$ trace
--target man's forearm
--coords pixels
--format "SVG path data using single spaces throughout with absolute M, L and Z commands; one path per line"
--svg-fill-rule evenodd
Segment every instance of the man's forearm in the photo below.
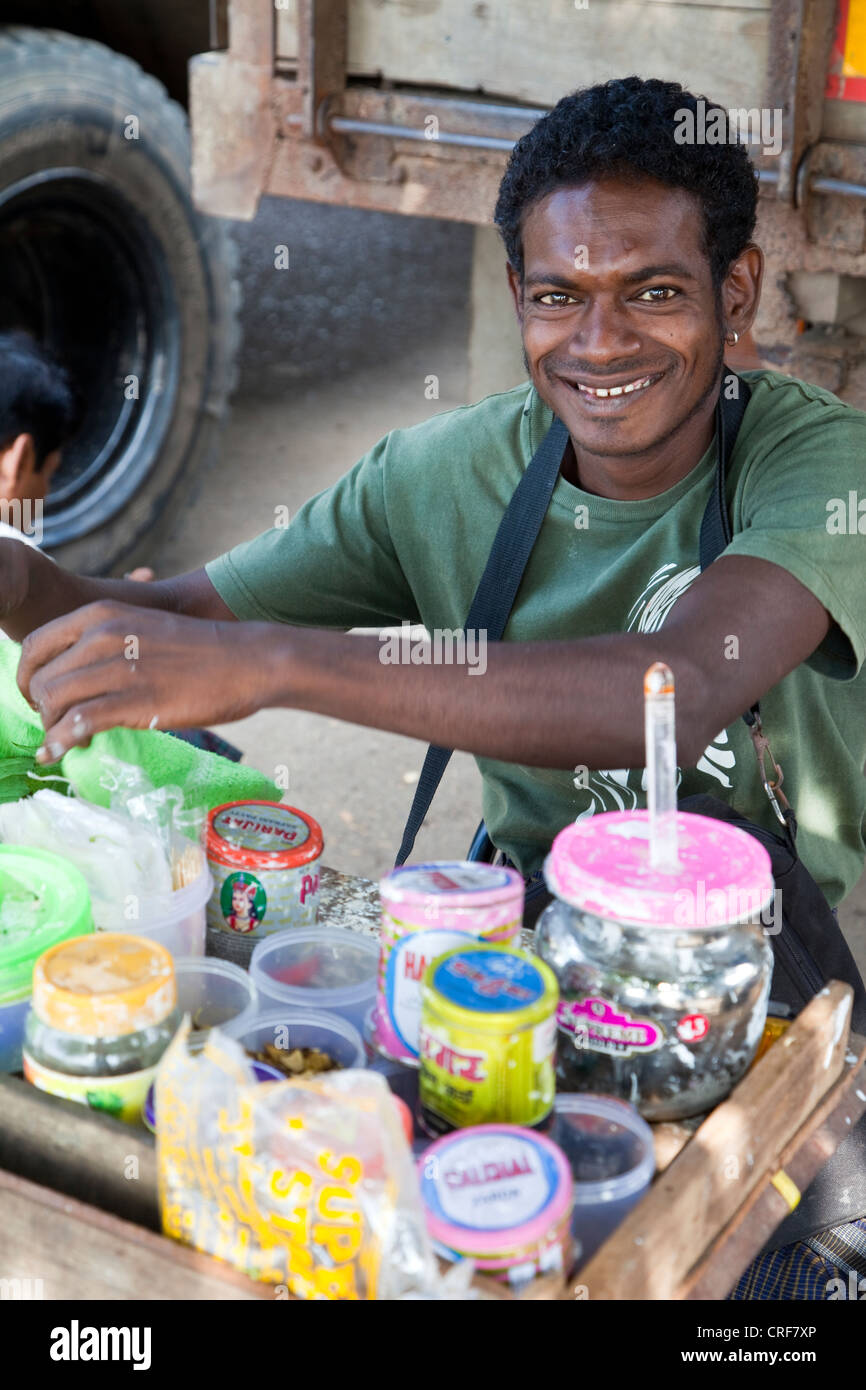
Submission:
M 202 571 L 168 580 L 145 583 L 122 579 L 82 577 L 63 569 L 35 548 L 16 540 L 2 542 L 2 592 L 0 596 L 0 626 L 12 640 L 21 641 L 33 631 L 56 618 L 98 601 L 115 601 L 140 607 L 229 621 L 233 615 L 218 597 Z
M 678 746 L 682 766 L 697 761 L 708 739 L 699 714 L 705 699 L 700 672 L 684 654 L 679 639 L 663 634 L 613 634 L 573 642 L 491 643 L 486 648 L 486 671 L 473 674 L 467 665 L 385 664 L 378 658 L 384 651 L 380 638 L 347 636 L 316 630 L 295 629 L 279 633 L 269 652 L 269 679 L 276 703 L 418 738 L 481 756 L 529 766 L 567 768 L 582 765 L 592 768 L 643 766 L 645 759 L 642 676 L 654 660 L 667 660 L 677 673 Z

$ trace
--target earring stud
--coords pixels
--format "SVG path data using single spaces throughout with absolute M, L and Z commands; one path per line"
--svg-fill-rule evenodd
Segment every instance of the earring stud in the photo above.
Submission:
M 731 345 L 736 345 L 739 339 L 739 334 L 733 330 L 728 334 L 726 336 L 726 342 Z

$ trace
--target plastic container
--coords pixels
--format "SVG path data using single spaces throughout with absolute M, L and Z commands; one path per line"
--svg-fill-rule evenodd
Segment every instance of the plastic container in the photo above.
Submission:
M 652 1130 L 631 1104 L 613 1098 L 586 1094 L 560 1093 L 556 1098 L 550 1125 L 544 1132 L 566 1156 L 574 1181 L 573 1231 L 579 1263 L 584 1264 L 623 1220 L 647 1190 L 655 1171 L 655 1159 Z
M 379 881 L 382 909 L 379 970 L 375 1017 L 375 1046 L 396 1060 L 418 1065 L 421 986 L 428 965 L 446 952 L 474 940 L 507 945 L 517 942 L 522 922 L 525 883 L 514 869 L 466 861 L 440 861 L 399 867 Z
M 466 1129 L 438 1140 L 422 1154 L 418 1167 L 428 1230 L 438 1253 L 445 1259 L 472 1258 L 480 1269 L 519 1288 L 537 1275 L 554 1271 L 569 1274 L 572 1261 L 571 1235 L 572 1179 L 566 1159 L 553 1142 L 538 1133 L 510 1125 L 487 1125 Z
M 16 1072 L 22 1067 L 22 1045 L 26 1018 L 30 1005 L 34 964 L 42 953 L 63 940 L 92 933 L 94 929 L 89 894 L 84 877 L 74 865 L 47 851 L 0 844 L 0 1072 Z
M 259 1051 L 267 1044 L 273 1044 L 283 1049 L 304 1048 L 317 1048 L 331 1056 L 341 1069 L 366 1068 L 366 1054 L 361 1036 L 353 1025 L 336 1015 L 321 1011 L 270 1008 L 265 1011 L 258 1011 L 252 1016 L 240 1018 L 226 1025 L 223 1031 L 250 1051 Z
M 336 1014 L 350 1022 L 360 1033 L 375 996 L 379 951 L 377 940 L 347 929 L 315 927 L 279 932 L 258 943 L 253 951 L 249 968 L 262 1000 L 287 1010 L 310 1009 Z
M 316 922 L 320 881 L 319 865 L 323 848 L 322 830 L 312 817 L 295 807 L 271 802 L 244 800 L 224 804 L 209 812 L 206 835 L 206 853 L 215 884 L 206 914 L 209 927 L 257 938 L 288 928 L 312 926 Z
M 24 1077 L 42 1091 L 107 1112 L 129 1123 L 140 1123 L 145 1099 L 163 1055 L 180 1025 L 173 959 L 162 945 L 124 933 L 98 932 L 63 941 L 42 954 L 34 967 L 32 1004 L 26 1020 L 23 1056 Z
M 192 1026 L 187 1046 L 195 1052 L 203 1046 L 210 1029 L 250 1018 L 258 1009 L 258 993 L 254 982 L 249 974 L 233 963 L 214 957 L 175 958 L 178 1004 L 182 1014 L 189 1014 Z
M 552 1108 L 554 1096 L 554 1058 L 558 993 L 555 975 L 543 961 L 519 949 L 488 945 L 471 945 L 447 953 L 429 965 L 422 990 L 421 1045 L 419 1088 L 421 1124 L 433 1136 L 452 1129 L 496 1122 L 535 1126 L 543 1122 Z
M 204 957 L 206 936 L 206 909 L 213 890 L 213 879 L 202 854 L 202 871 L 194 882 L 169 894 L 142 899 L 139 906 L 139 916 L 132 925 L 136 934 L 161 944 L 175 957 Z
M 545 882 L 556 898 L 544 911 L 536 929 L 536 951 L 552 967 L 559 983 L 557 1090 L 602 1093 L 633 1102 L 646 1120 L 673 1120 L 705 1113 L 725 1097 L 744 1074 L 758 1046 L 765 1021 L 772 970 L 772 952 L 761 923 L 771 903 L 778 909 L 769 854 L 756 839 L 737 827 L 706 816 L 677 812 L 679 870 L 669 873 L 650 868 L 648 812 L 602 813 L 561 830 L 545 863 Z

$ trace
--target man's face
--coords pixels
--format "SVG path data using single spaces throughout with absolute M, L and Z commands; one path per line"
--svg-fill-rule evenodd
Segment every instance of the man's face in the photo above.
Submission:
M 522 285 L 510 266 L 509 276 L 522 319 L 523 347 L 532 379 L 540 395 L 566 425 L 578 448 L 611 460 L 647 454 L 710 402 L 721 367 L 724 331 L 711 280 L 709 261 L 701 245 L 702 213 L 694 196 L 648 180 L 632 183 L 613 179 L 558 189 L 530 207 L 523 224 L 524 279 Z M 614 395 L 600 396 L 592 392 L 627 387 Z

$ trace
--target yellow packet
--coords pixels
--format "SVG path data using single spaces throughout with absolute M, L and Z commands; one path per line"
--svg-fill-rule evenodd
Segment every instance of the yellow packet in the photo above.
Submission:
M 157 1146 L 161 1211 L 164 1233 L 228 1262 L 249 1276 L 276 1285 L 277 1296 L 332 1300 L 388 1299 L 423 1296 L 437 1284 L 438 1273 L 422 1210 L 414 1162 L 388 1088 L 381 1075 L 363 1070 L 332 1072 L 310 1080 L 256 1083 L 247 1057 L 238 1043 L 214 1030 L 198 1055 L 187 1051 L 185 1025 L 166 1052 L 156 1081 Z

